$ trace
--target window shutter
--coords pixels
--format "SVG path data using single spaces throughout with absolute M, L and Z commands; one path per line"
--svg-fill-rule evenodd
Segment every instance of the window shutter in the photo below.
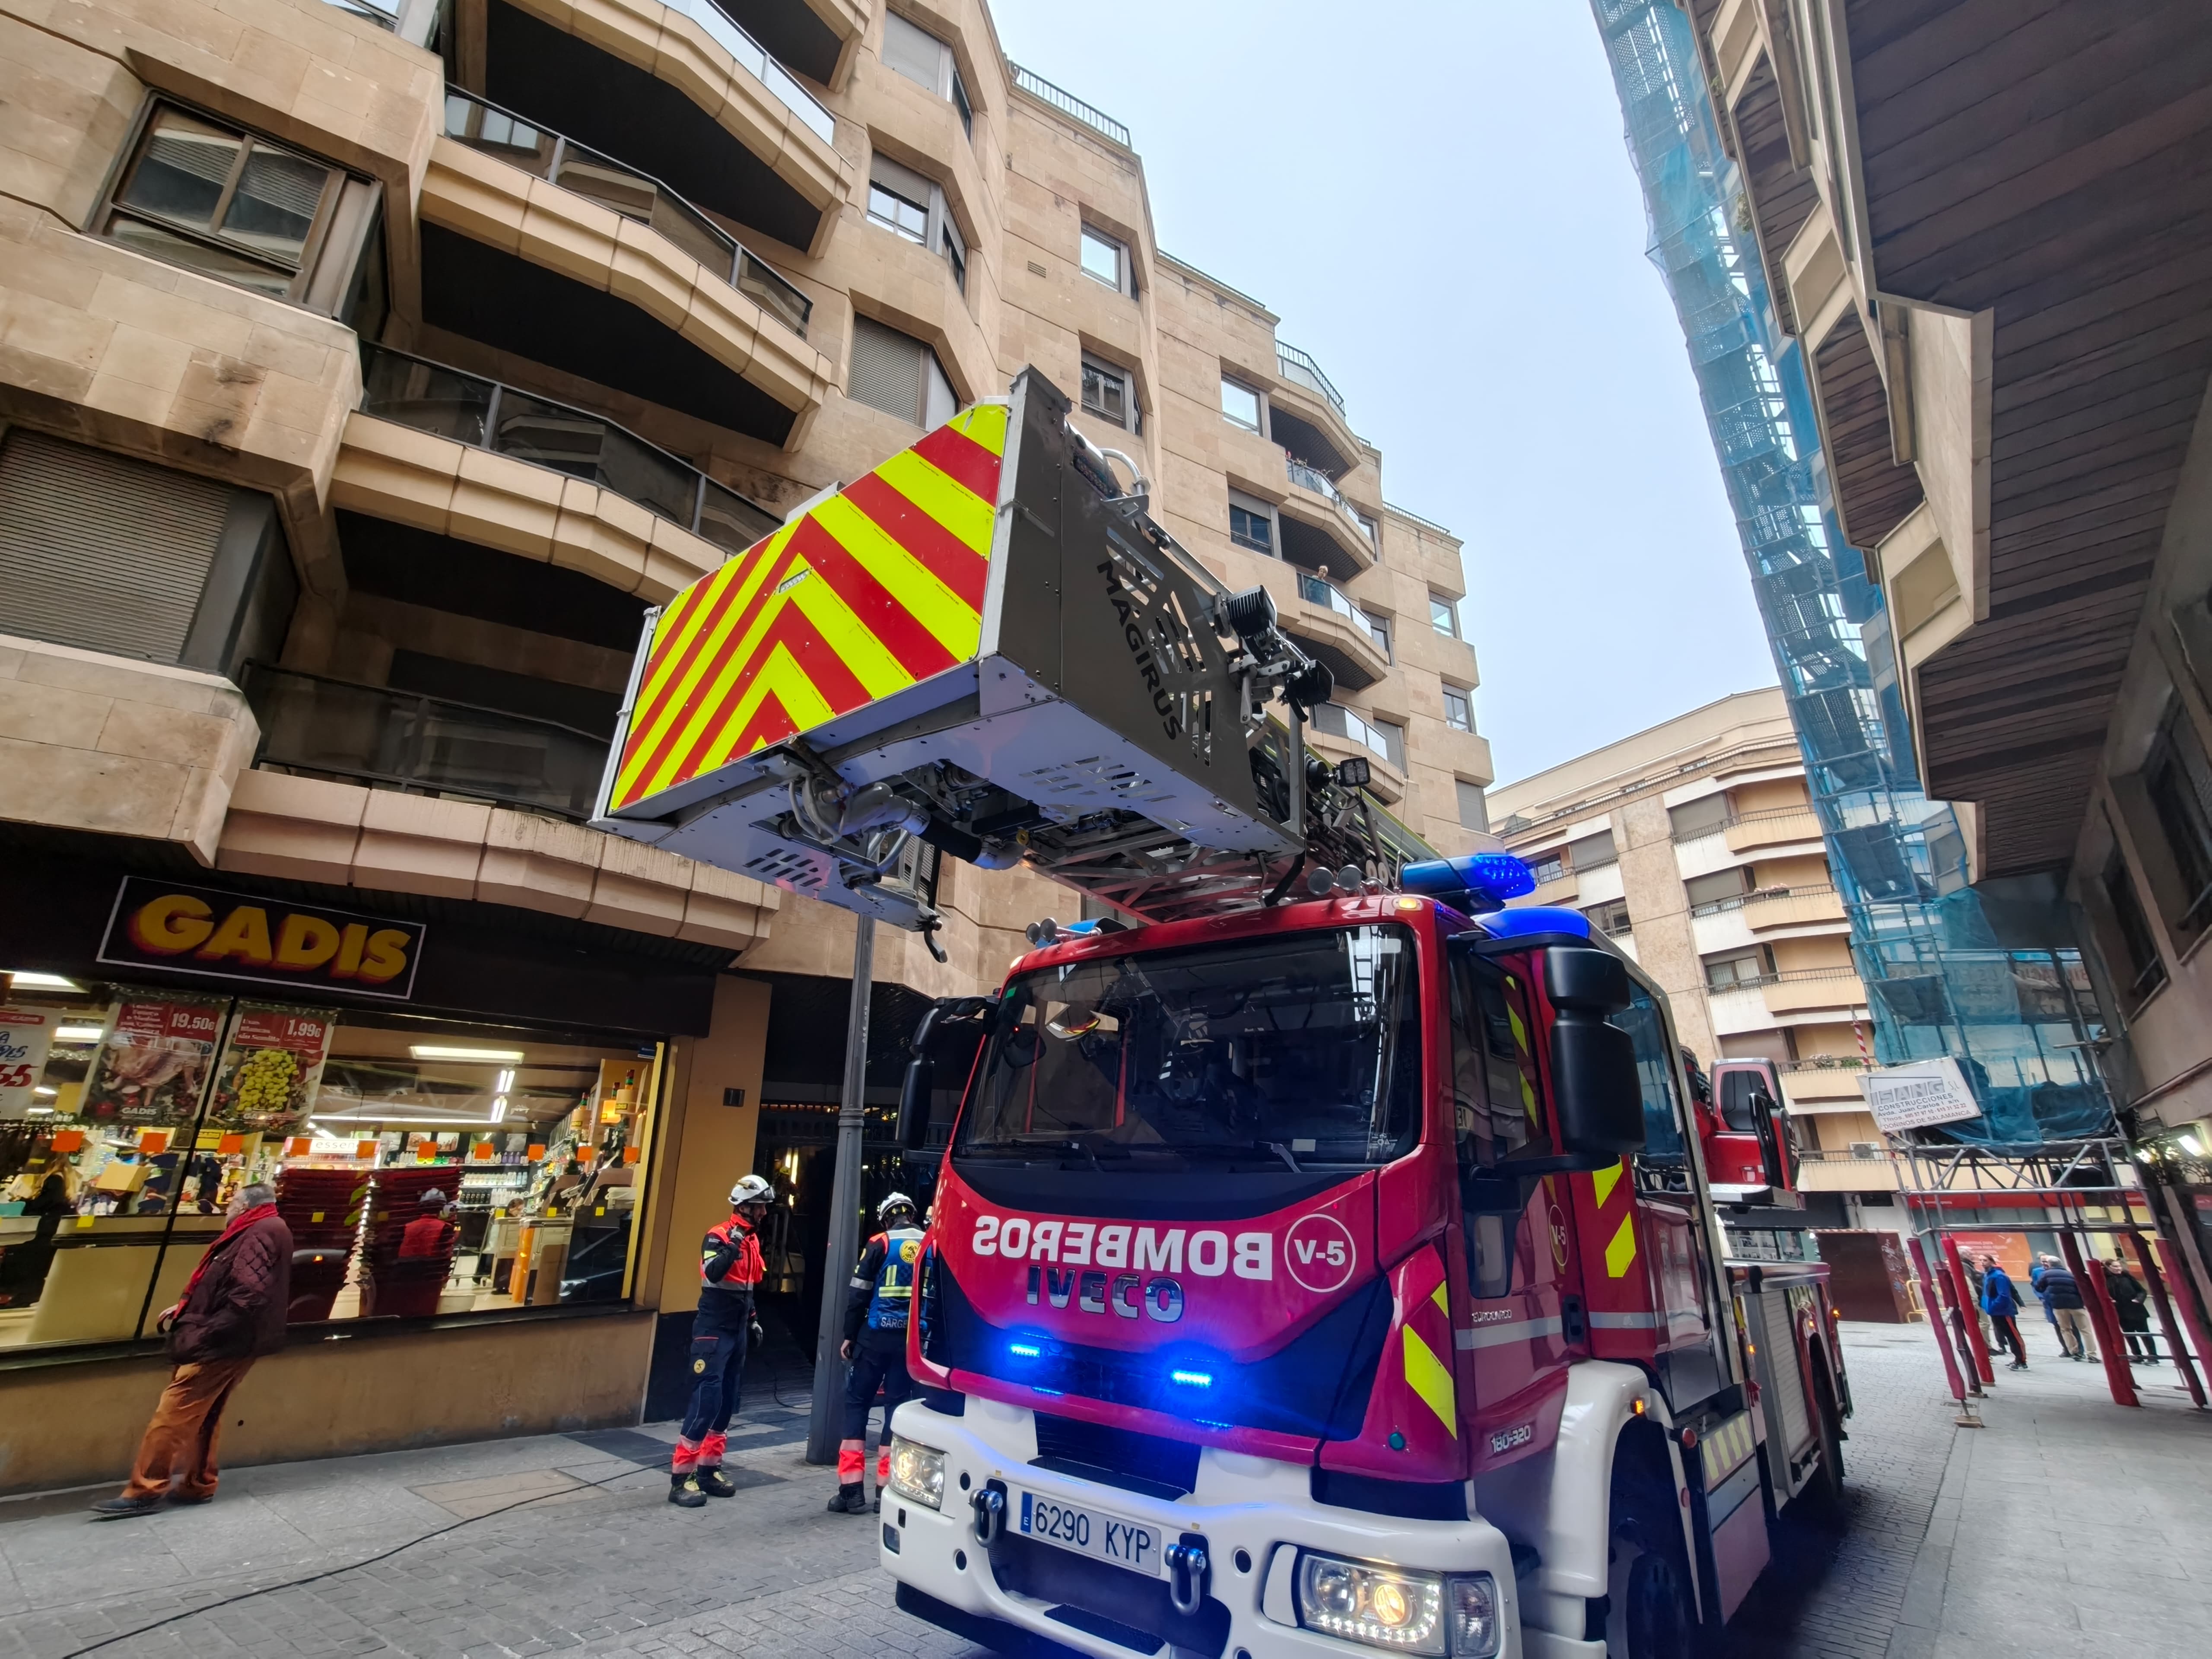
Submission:
M 882 185 L 909 201 L 927 209 L 932 205 L 933 187 L 931 181 L 923 175 L 879 153 L 872 153 L 870 163 L 870 181 Z
M 1729 816 L 1729 802 L 1726 793 L 1713 793 L 1669 809 L 1673 839 L 1687 840 L 1717 832 L 1724 827 Z
M 1462 780 L 1455 780 L 1459 819 L 1463 828 L 1486 832 L 1489 829 L 1485 794 L 1480 786 Z
M 911 422 L 918 419 L 921 404 L 921 373 L 923 348 L 921 342 L 865 317 L 855 317 L 848 395 L 854 399 Z
M 944 92 L 943 66 L 949 50 L 944 42 L 896 13 L 886 12 L 882 59 L 887 67 L 941 96 Z
M 0 449 L 0 631 L 173 664 L 183 652 L 225 521 L 232 492 L 221 484 L 17 428 Z
M 1613 836 L 1609 829 L 1568 843 L 1567 851 L 1569 864 L 1577 870 L 1588 870 L 1614 862 L 1617 857 Z

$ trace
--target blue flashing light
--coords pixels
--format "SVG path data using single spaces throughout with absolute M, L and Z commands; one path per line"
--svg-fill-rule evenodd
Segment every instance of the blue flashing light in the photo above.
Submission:
M 1508 939 L 1541 934 L 1562 933 L 1585 939 L 1591 937 L 1589 919 L 1579 910 L 1564 907 L 1529 906 L 1497 911 L 1481 918 L 1480 926 L 1495 939 Z
M 1042 1350 L 1039 1345 L 1024 1342 L 1015 1342 L 1009 1345 L 1009 1352 L 1017 1356 L 1027 1358 L 1036 1358 L 1041 1357 Z
M 1210 1372 L 1178 1368 L 1171 1370 L 1170 1374 L 1172 1380 L 1178 1384 L 1200 1388 L 1211 1388 L 1214 1379 Z
M 1073 921 L 1060 925 L 1058 931 L 1060 937 L 1084 937 L 1095 933 L 1097 927 L 1097 918 Z
M 1536 884 L 1533 872 L 1518 856 L 1503 851 L 1479 853 L 1449 860 L 1434 860 L 1406 866 L 1401 872 L 1401 886 L 1405 891 L 1437 899 L 1457 907 L 1480 911 L 1495 909 L 1509 900 L 1534 892 Z

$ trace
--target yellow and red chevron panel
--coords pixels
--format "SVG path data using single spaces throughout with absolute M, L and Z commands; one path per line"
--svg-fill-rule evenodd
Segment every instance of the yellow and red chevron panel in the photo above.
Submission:
M 912 685 L 976 655 L 1008 417 L 1006 403 L 985 403 L 971 408 L 674 596 L 656 622 L 606 811 L 618 811 Z
M 1460 1406 L 1455 1374 L 1455 1337 L 1449 1313 L 1449 1295 L 1443 1260 L 1437 1246 L 1418 1249 L 1389 1275 L 1393 1301 L 1392 1321 L 1370 1399 L 1362 1433 L 1357 1441 L 1325 1443 L 1321 1453 L 1323 1467 L 1412 1481 L 1443 1482 L 1465 1478 L 1468 1459 L 1460 1435 Z

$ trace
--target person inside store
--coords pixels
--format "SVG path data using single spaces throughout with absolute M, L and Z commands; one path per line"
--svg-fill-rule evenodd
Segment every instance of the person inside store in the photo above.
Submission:
M 37 1218 L 32 1239 L 9 1247 L 0 1256 L 0 1307 L 27 1307 L 39 1299 L 57 1249 L 55 1240 L 63 1217 L 74 1212 L 75 1206 L 69 1194 L 66 1180 L 58 1168 L 45 1173 L 34 1194 L 23 1201 L 22 1213 Z
M 214 1497 L 218 1480 L 217 1450 L 226 1402 L 257 1358 L 283 1346 L 294 1244 L 290 1230 L 277 1212 L 274 1188 L 256 1182 L 241 1188 L 229 1206 L 228 1224 L 196 1266 L 179 1301 L 157 1316 L 175 1368 L 141 1441 L 131 1477 L 119 1495 L 90 1506 L 101 1519 L 147 1513 L 165 1503 L 200 1504 Z
M 457 1230 L 452 1219 L 453 1209 L 442 1190 L 433 1188 L 424 1193 L 418 1202 L 418 1215 L 404 1228 L 397 1253 L 399 1261 L 434 1259 L 442 1261 L 447 1260 Z
M 746 1175 L 730 1191 L 731 1217 L 707 1231 L 701 1252 L 701 1286 L 690 1347 L 693 1393 L 673 1450 L 669 1502 L 685 1508 L 702 1508 L 708 1498 L 733 1496 L 737 1487 L 721 1472 L 726 1431 L 738 1403 L 743 1366 L 750 1340 L 757 1340 L 761 1334 L 754 1316 L 754 1297 L 764 1273 L 764 1261 L 757 1231 L 773 1199 L 773 1187 L 759 1175 Z
M 850 1365 L 845 1394 L 843 1434 L 838 1452 L 838 1491 L 827 1505 L 831 1513 L 880 1512 L 880 1492 L 888 1477 L 891 1417 L 914 1390 L 906 1360 L 906 1340 L 917 1261 L 923 1237 L 912 1198 L 894 1191 L 879 1204 L 878 1218 L 884 1229 L 868 1240 L 850 1281 L 841 1355 Z M 865 1487 L 866 1420 L 880 1388 L 884 1415 L 876 1470 L 877 1498 L 871 1504 Z

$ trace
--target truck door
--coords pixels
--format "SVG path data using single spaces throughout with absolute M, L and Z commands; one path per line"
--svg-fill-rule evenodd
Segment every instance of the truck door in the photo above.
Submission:
M 1727 1380 L 1714 1346 L 1716 1292 L 1692 1140 L 1694 1132 L 1679 1066 L 1679 1053 L 1661 1006 L 1643 985 L 1637 984 L 1630 1007 L 1615 1019 L 1634 1045 L 1645 1117 L 1647 1145 L 1632 1160 L 1636 1210 L 1653 1316 L 1653 1353 L 1677 1409 L 1717 1390 Z
M 1581 1316 L 1562 1305 L 1571 1235 L 1551 1183 L 1565 1177 L 1516 1175 L 1510 1159 L 1526 1148 L 1545 1151 L 1547 1131 L 1530 1046 L 1534 1022 L 1526 984 L 1512 968 L 1455 950 L 1451 954 L 1451 1101 L 1455 1125 L 1462 1240 L 1462 1271 L 1471 1311 L 1457 1334 L 1461 1400 L 1477 1471 L 1540 1450 L 1554 1438 L 1568 1359 L 1581 1334 L 1565 1328 Z

